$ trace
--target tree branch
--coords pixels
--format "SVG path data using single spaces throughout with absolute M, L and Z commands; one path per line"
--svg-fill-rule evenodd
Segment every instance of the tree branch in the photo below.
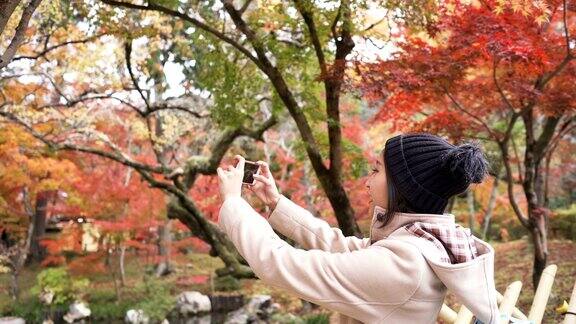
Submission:
M 8 65 L 11 61 L 15 54 L 18 48 L 24 39 L 26 30 L 28 26 L 30 20 L 34 12 L 42 0 L 30 0 L 30 3 L 26 7 L 23 12 L 21 18 L 17 27 L 14 35 L 10 43 L 4 53 L 0 57 L 0 69 L 2 69 Z
M 450 99 L 453 103 L 456 108 L 473 118 L 475 120 L 479 122 L 494 139 L 498 139 L 498 137 L 482 119 L 466 110 L 461 105 L 453 96 L 445 86 L 442 86 L 443 89 L 445 93 Z
M 25 59 L 33 59 L 31 60 L 37 59 L 41 57 L 45 57 L 46 54 L 61 47 L 73 44 L 81 44 L 89 42 L 93 40 L 101 37 L 105 35 L 106 34 L 99 34 L 87 38 L 85 39 L 68 41 L 55 45 L 48 47 L 46 47 L 47 43 L 45 43 L 45 47 L 42 51 L 37 53 L 37 54 L 32 56 L 32 55 L 16 56 L 11 60 L 14 61 Z M 48 35 L 47 38 L 48 40 Z
M 52 149 L 57 150 L 62 150 L 77 151 L 94 154 L 103 157 L 113 160 L 130 167 L 159 174 L 167 174 L 173 171 L 172 170 L 158 166 L 152 166 L 140 163 L 132 160 L 125 153 L 116 154 L 88 147 L 77 146 L 69 143 L 58 143 L 51 140 L 47 139 L 45 134 L 42 134 L 37 131 L 30 125 L 16 116 L 10 113 L 4 111 L 0 111 L 0 115 L 12 121 L 26 129 L 31 135 L 45 144 Z
M 509 109 L 515 114 L 515 110 L 513 106 L 504 93 L 497 79 L 496 71 L 497 69 L 498 62 L 496 58 L 494 58 L 493 63 L 493 71 L 492 75 L 494 83 L 502 99 Z
M 186 161 L 184 170 L 181 171 L 185 176 L 185 186 L 190 188 L 195 180 L 198 174 L 209 175 L 216 174 L 216 170 L 221 160 L 233 141 L 240 136 L 246 136 L 259 141 L 263 141 L 263 135 L 265 131 L 277 124 L 277 120 L 275 116 L 272 116 L 259 126 L 258 126 L 253 129 L 248 129 L 244 127 L 236 128 L 230 128 L 222 132 L 210 149 L 211 154 L 209 158 L 203 157 L 193 156 Z
M 543 158 L 545 149 L 550 143 L 553 137 L 556 128 L 560 120 L 561 116 L 552 116 L 550 117 L 546 117 L 544 123 L 543 129 L 541 134 L 536 140 L 534 146 L 534 156 L 537 162 Z
M 304 7 L 307 4 L 303 4 L 301 0 L 294 0 L 297 9 L 303 17 L 304 21 L 307 26 L 309 33 L 319 64 L 320 69 L 323 77 L 327 77 L 327 70 L 325 58 L 321 44 L 319 38 L 313 17 L 313 12 Z
M 562 71 L 574 57 L 568 53 L 556 68 L 549 73 L 543 75 L 537 80 L 535 85 L 535 89 L 542 91 L 547 83 L 554 77 Z
M 150 2 L 146 5 L 138 5 L 121 1 L 109 0 L 100 0 L 104 3 L 114 6 L 135 9 L 161 12 L 182 19 L 207 32 L 213 35 L 219 39 L 231 45 L 241 52 L 258 66 L 260 66 L 258 60 L 254 57 L 250 51 L 238 43 L 238 42 L 214 28 L 199 20 L 188 15 Z
M 20 1 L 21 0 L 2 0 L 4 1 L 0 1 L 0 35 L 2 35 L 5 28 L 11 16 L 15 9 L 18 5 Z
M 131 59 L 132 46 L 132 42 L 131 40 L 127 40 L 124 45 L 124 49 L 125 57 L 126 62 L 129 75 L 137 91 L 140 95 L 144 102 L 147 110 L 150 108 L 150 104 L 139 85 L 137 80 L 134 75 L 132 70 Z
M 566 43 L 566 52 L 568 57 L 572 57 L 570 46 L 570 38 L 567 20 L 567 0 L 563 0 L 563 21 Z
M 240 9 L 239 11 L 242 15 L 244 13 L 252 2 L 254 0 L 246 0 L 245 2 Z
M 514 185 L 513 174 L 511 168 L 510 161 L 508 155 L 508 147 L 507 143 L 498 142 L 500 148 L 503 156 L 503 160 L 506 172 L 506 176 L 509 201 L 519 220 L 525 228 L 529 228 L 529 221 L 519 206 L 516 200 L 514 193 Z
M 235 8 L 230 0 L 224 0 L 224 7 L 232 19 L 237 29 L 241 31 L 252 45 L 257 55 L 260 69 L 267 75 L 281 99 L 290 113 L 296 124 L 305 143 L 305 147 L 311 162 L 317 172 L 322 173 L 328 170 L 324 164 L 321 155 L 309 124 L 305 116 L 300 108 L 282 75 L 278 70 L 270 61 L 266 55 L 266 51 L 263 45 L 257 38 L 255 34 L 249 27 Z

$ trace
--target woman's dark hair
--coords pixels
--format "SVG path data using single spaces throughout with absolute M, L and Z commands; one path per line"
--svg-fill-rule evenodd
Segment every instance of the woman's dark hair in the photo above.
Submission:
M 412 213 L 414 212 L 410 207 L 407 201 L 401 194 L 397 189 L 391 177 L 388 176 L 389 174 L 387 164 L 388 163 L 384 163 L 384 168 L 387 175 L 387 186 L 388 195 L 386 212 L 383 214 L 379 213 L 377 216 L 378 221 L 382 222 L 382 224 L 379 228 L 386 226 L 392 219 L 396 213 L 400 212 L 405 213 Z M 384 162 L 385 162 L 384 149 L 381 152 Z

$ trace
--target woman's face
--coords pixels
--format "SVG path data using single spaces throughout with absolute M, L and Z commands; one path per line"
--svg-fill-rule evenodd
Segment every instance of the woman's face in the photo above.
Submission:
M 370 203 L 371 207 L 375 206 L 379 206 L 383 208 L 387 208 L 388 193 L 387 182 L 383 158 L 383 154 L 378 154 L 377 158 L 371 165 L 372 169 L 370 174 L 366 182 L 366 186 L 368 190 L 371 199 Z

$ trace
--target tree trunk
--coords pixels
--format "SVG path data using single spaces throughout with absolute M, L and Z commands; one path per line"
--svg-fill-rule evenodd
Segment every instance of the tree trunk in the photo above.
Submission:
M 108 268 L 110 274 L 111 274 L 114 285 L 116 296 L 117 301 L 121 301 L 121 296 L 120 285 L 119 287 L 116 271 L 112 265 L 112 258 L 111 256 L 112 252 L 110 247 L 107 247 L 106 250 L 105 266 Z
M 349 236 L 355 236 L 362 239 L 362 234 L 358 225 L 355 219 L 355 213 L 351 205 L 340 177 L 329 170 L 323 170 L 315 170 L 324 191 L 331 204 L 333 210 L 338 221 L 338 224 L 344 235 Z
M 12 271 L 11 276 L 11 294 L 14 301 L 19 301 L 19 286 L 18 282 L 19 270 L 15 270 L 17 271 Z
M 474 223 L 475 213 L 474 198 L 474 194 L 473 190 L 469 189 L 468 188 L 467 196 L 467 200 L 469 211 L 469 215 L 468 219 L 470 232 L 474 234 Z
M 9 44 L 0 55 L 0 70 L 7 66 L 12 60 L 17 50 L 24 40 L 30 19 L 42 0 L 30 0 L 26 6 L 24 6 L 21 17 Z M 0 28 L 1 26 L 0 35 L 3 31 L 6 23 L 9 19 L 14 10 L 14 1 L 11 0 L 7 3 L 0 5 L 0 10 L 8 10 L 0 15 Z
M 120 247 L 119 266 L 120 270 L 120 274 L 121 286 L 124 287 L 125 287 L 126 282 L 125 279 L 125 258 L 126 246 L 122 245 Z
M 168 205 L 168 217 L 172 219 L 178 219 L 190 229 L 192 235 L 201 239 L 211 246 L 210 255 L 214 257 L 220 257 L 226 266 L 215 271 L 218 276 L 232 275 L 237 278 L 257 278 L 243 257 L 238 252 L 231 241 L 227 237 L 219 228 L 206 220 L 203 215 L 193 215 L 190 210 L 193 208 L 186 208 L 182 206 L 180 201 L 172 198 Z M 201 224 L 198 219 L 204 220 L 205 224 Z M 193 212 L 200 213 L 197 209 Z
M 2 35 L 4 31 L 6 25 L 12 14 L 20 1 L 21 0 L 4 0 L 0 2 L 0 35 Z
M 545 238 L 546 234 L 542 232 L 542 230 L 537 227 L 534 227 L 531 234 L 534 245 L 534 261 L 532 281 L 534 290 L 538 285 L 539 281 L 546 266 L 547 262 L 548 253 L 547 246 Z
M 46 255 L 46 249 L 39 243 L 45 234 L 46 228 L 46 223 L 48 200 L 48 196 L 45 192 L 41 192 L 37 194 L 34 214 L 32 220 L 34 224 L 33 234 L 31 242 L 30 251 L 31 256 L 30 260 L 36 262 L 42 262 Z
M 522 116 L 526 129 L 525 136 L 526 146 L 524 160 L 525 173 L 523 181 L 523 187 L 528 207 L 528 228 L 532 235 L 535 256 L 533 274 L 533 286 L 535 290 L 538 285 L 539 280 L 546 265 L 548 255 L 547 236 L 548 211 L 545 207 L 545 190 L 543 173 L 541 167 L 541 163 L 545 156 L 546 149 L 550 143 L 560 118 L 554 116 L 545 118 L 542 124 L 542 132 L 537 139 L 535 133 L 534 116 L 532 108 L 526 110 Z
M 160 226 L 158 232 L 159 232 L 158 247 L 159 255 L 161 260 L 157 265 L 155 273 L 157 277 L 168 275 L 172 271 L 170 262 L 171 246 L 172 239 L 171 234 L 171 220 L 167 219 L 164 225 Z
M 457 196 L 453 196 L 449 198 L 446 210 L 444 211 L 447 213 L 452 213 L 453 208 L 455 203 L 456 197 Z
M 498 188 L 500 172 L 500 168 L 494 177 L 494 180 L 486 211 L 484 218 L 483 227 L 482 237 L 485 241 L 489 239 L 489 235 L 490 223 L 493 212 L 495 206 L 496 200 L 498 193 Z

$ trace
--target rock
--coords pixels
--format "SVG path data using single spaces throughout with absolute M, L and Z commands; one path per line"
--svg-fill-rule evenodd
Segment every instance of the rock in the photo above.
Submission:
M 248 312 L 256 315 L 262 319 L 268 319 L 270 315 L 276 312 L 282 307 L 277 303 L 272 303 L 272 297 L 268 295 L 254 295 L 245 307 L 247 308 Z
M 40 293 L 39 295 L 39 299 L 42 304 L 46 305 L 50 305 L 52 302 L 54 298 L 54 292 L 50 291 L 52 290 L 43 289 Z
M 74 303 L 70 305 L 69 310 L 63 317 L 64 320 L 68 323 L 72 323 L 78 320 L 86 318 L 90 316 L 91 314 L 91 310 L 87 307 L 85 303 L 81 302 L 74 302 Z
M 126 312 L 125 321 L 126 323 L 131 324 L 148 324 L 150 320 L 148 316 L 146 316 L 143 310 L 139 309 L 137 310 L 131 309 Z
M 254 315 L 249 314 L 246 308 L 241 308 L 239 309 L 229 313 L 224 323 L 225 324 L 234 324 L 253 323 L 254 321 Z
M 280 311 L 282 308 L 282 306 L 278 303 L 272 303 L 271 307 L 270 308 L 270 309 L 272 313 L 276 313 Z
M 211 312 L 211 303 L 209 297 L 200 293 L 196 291 L 188 291 L 180 294 L 177 298 L 176 309 L 178 313 L 184 316 L 206 312 Z
M 207 314 L 203 316 L 194 316 L 190 318 L 186 318 L 183 322 L 179 322 L 179 323 L 190 324 L 210 324 L 214 322 L 212 319 L 212 315 L 211 314 Z
M 258 313 L 263 311 L 269 308 L 272 304 L 272 297 L 269 295 L 254 295 L 256 296 L 252 296 L 246 306 L 245 306 L 250 313 Z
M 0 324 L 25 324 L 25 320 L 23 318 L 15 317 L 0 317 Z
M 233 312 L 229 313 L 225 323 L 228 324 L 251 323 L 265 323 L 270 316 L 280 308 L 280 305 L 276 303 L 272 304 L 272 297 L 268 295 L 256 295 L 251 297 L 248 303 L 241 308 Z

